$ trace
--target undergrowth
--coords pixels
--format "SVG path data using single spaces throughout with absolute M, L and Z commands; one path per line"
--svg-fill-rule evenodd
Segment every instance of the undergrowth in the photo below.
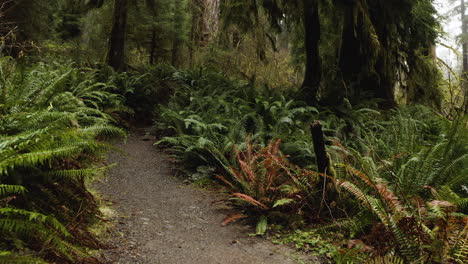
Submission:
M 422 106 L 406 106 L 387 111 L 378 111 L 371 102 L 366 106 L 353 106 L 347 101 L 333 109 L 309 107 L 301 101 L 289 100 L 286 93 L 267 92 L 243 82 L 209 71 L 193 71 L 176 71 L 168 78 L 180 86 L 171 98 L 167 106 L 160 106 L 156 127 L 165 137 L 156 144 L 168 147 L 186 175 L 194 180 L 204 178 L 217 179 L 232 195 L 232 200 L 241 212 L 225 219 L 225 224 L 246 216 L 257 220 L 257 234 L 267 234 L 269 224 L 286 226 L 292 229 L 308 227 L 314 235 L 330 237 L 340 234 L 342 240 L 348 240 L 348 246 L 335 245 L 335 250 L 330 250 L 329 257 L 338 263 L 465 263 L 468 257 L 467 178 L 468 138 L 466 117 L 460 116 L 451 121 Z M 333 168 L 328 175 L 318 174 L 309 127 L 313 120 L 321 120 L 327 141 L 327 150 Z M 297 243 L 297 238 L 283 240 Z
M 0 63 L 0 263 L 45 263 L 45 260 L 63 263 L 75 263 L 79 261 L 97 261 L 89 256 L 86 248 L 98 248 L 98 242 L 85 228 L 95 220 L 97 205 L 93 197 L 86 188 L 85 180 L 101 173 L 109 167 L 100 161 L 99 154 L 112 147 L 101 139 L 125 133 L 114 125 L 120 111 L 125 111 L 122 98 L 115 94 L 109 92 L 110 85 L 97 81 L 95 72 L 90 69 L 78 69 L 71 64 L 59 65 L 41 63 L 31 66 L 17 65 L 14 60 L 2 56 Z

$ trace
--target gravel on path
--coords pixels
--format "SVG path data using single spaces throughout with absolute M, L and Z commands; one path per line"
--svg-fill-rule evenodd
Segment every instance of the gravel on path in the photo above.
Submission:
M 96 184 L 95 188 L 111 203 L 117 214 L 112 221 L 116 224 L 108 240 L 109 248 L 102 251 L 102 263 L 121 264 L 125 263 L 172 264 L 276 264 L 298 263 L 298 259 L 305 258 L 286 246 L 276 245 L 265 239 L 247 236 L 254 231 L 250 227 L 237 223 L 224 227 L 220 225 L 230 209 L 224 202 L 219 203 L 219 195 L 203 190 L 198 190 L 176 178 L 167 157 L 153 146 L 155 140 L 146 136 L 143 129 L 130 134 L 127 142 L 117 144 L 127 155 L 123 155 L 117 152 L 109 154 L 108 161 L 119 163 L 116 167 L 112 168 L 107 178 Z M 317 263 L 310 259 L 299 263 Z

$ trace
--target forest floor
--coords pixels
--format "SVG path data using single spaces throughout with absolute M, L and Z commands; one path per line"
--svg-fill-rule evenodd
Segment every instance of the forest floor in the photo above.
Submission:
M 299 254 L 292 248 L 282 245 L 276 245 L 265 239 L 248 235 L 254 232 L 254 228 L 241 223 L 235 223 L 228 226 L 220 225 L 227 214 L 236 212 L 224 201 L 226 197 L 215 192 L 197 188 L 174 176 L 174 167 L 167 157 L 152 144 L 157 140 L 149 136 L 143 128 L 130 134 L 126 142 L 115 144 L 127 154 L 125 155 L 117 152 L 109 154 L 108 161 L 119 163 L 111 170 L 106 178 L 95 184 L 94 188 L 100 193 L 104 202 L 109 204 L 110 212 L 114 212 L 109 221 L 113 226 L 105 239 L 108 248 L 102 251 L 102 262 L 106 263 L 197 264 L 231 264 L 258 264 L 318 263 L 314 257 Z

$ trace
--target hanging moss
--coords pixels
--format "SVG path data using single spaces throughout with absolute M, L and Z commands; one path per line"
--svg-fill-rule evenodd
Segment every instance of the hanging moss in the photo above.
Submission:
M 430 62 L 430 55 L 439 33 L 440 26 L 431 0 L 318 0 L 319 5 L 320 34 L 319 57 L 321 65 L 313 70 L 321 72 L 319 92 L 310 96 L 317 97 L 324 104 L 331 106 L 342 104 L 346 97 L 353 105 L 369 99 L 377 99 L 384 108 L 397 106 L 398 101 L 395 96 L 396 87 L 405 88 L 399 91 L 407 92 L 405 102 L 416 102 L 434 106 L 440 105 L 439 80 L 441 76 L 435 64 Z M 304 40 L 311 35 L 304 30 L 303 23 L 305 18 L 302 1 L 269 0 L 255 1 L 225 0 L 222 8 L 225 25 L 235 24 L 241 31 L 249 32 L 260 37 L 268 31 L 257 18 L 262 8 L 267 15 L 272 29 L 286 29 L 291 31 L 291 50 L 296 65 L 305 65 L 305 53 Z
M 432 0 L 378 1 L 356 0 L 354 1 L 337 1 L 328 4 L 328 8 L 323 8 L 321 17 L 323 27 L 332 27 L 323 31 L 331 33 L 340 40 L 332 39 L 326 40 L 321 44 L 322 49 L 328 49 L 322 55 L 327 54 L 329 59 L 334 49 L 336 58 L 333 66 L 328 66 L 328 74 L 324 80 L 322 95 L 327 104 L 339 104 L 343 98 L 348 98 L 354 103 L 371 98 L 379 98 L 382 102 L 382 106 L 393 106 L 397 103 L 395 99 L 395 86 L 404 86 L 408 94 L 408 102 L 418 102 L 437 106 L 440 99 L 438 94 L 440 73 L 435 64 L 430 62 L 429 55 L 437 37 L 439 25 L 435 17 L 436 12 L 432 5 Z

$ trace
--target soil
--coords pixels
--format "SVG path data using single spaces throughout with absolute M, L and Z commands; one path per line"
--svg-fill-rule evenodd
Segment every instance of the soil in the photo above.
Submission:
M 276 245 L 263 238 L 249 236 L 255 229 L 243 223 L 236 223 L 226 226 L 221 225 L 224 218 L 233 211 L 219 193 L 198 189 L 174 176 L 174 164 L 169 161 L 168 157 L 154 146 L 155 138 L 148 136 L 147 130 L 140 130 L 130 134 L 126 142 L 116 144 L 125 154 L 117 152 L 111 153 L 108 158 L 109 162 L 119 164 L 111 169 L 107 178 L 99 182 L 95 188 L 100 192 L 105 202 L 110 201 L 112 210 L 117 213 L 109 221 L 114 225 L 106 242 L 109 247 L 101 252 L 102 263 L 200 264 L 257 264 L 319 263 L 314 258 L 297 253 L 294 249 L 284 245 Z

